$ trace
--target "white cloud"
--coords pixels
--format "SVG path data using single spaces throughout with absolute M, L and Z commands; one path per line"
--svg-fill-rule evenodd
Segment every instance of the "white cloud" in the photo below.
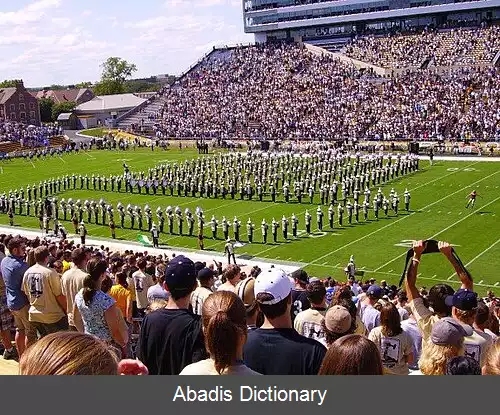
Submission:
M 185 0 L 165 0 L 164 7 L 169 9 L 188 8 L 194 7 L 199 8 L 208 8 L 216 6 L 242 7 L 242 2 L 239 0 Z
M 0 12 L 0 26 L 5 25 L 13 26 L 20 25 L 24 25 L 42 20 L 46 16 L 45 11 L 54 8 L 61 6 L 61 0 L 41 0 L 36 2 L 31 3 L 17 11 L 11 12 Z

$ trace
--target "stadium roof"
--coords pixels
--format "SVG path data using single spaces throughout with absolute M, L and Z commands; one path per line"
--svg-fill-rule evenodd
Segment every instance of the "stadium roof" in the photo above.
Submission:
M 109 95 L 103 96 L 98 96 L 87 102 L 77 106 L 75 110 L 80 113 L 105 112 L 116 110 L 124 110 L 133 108 L 146 101 L 146 99 L 140 98 L 133 94 L 128 93 L 128 94 Z

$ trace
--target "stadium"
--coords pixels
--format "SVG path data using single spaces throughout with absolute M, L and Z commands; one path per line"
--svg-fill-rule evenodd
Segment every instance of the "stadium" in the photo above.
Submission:
M 77 260 L 105 268 L 111 294 L 122 273 L 134 288 L 131 305 L 108 325 L 113 333 L 121 331 L 116 321 L 126 319 L 130 326 L 121 337 L 107 336 L 124 358 L 139 356 L 151 374 L 178 374 L 194 360 L 185 356 L 173 363 L 150 356 L 159 323 L 143 287 L 157 287 L 172 302 L 158 275 L 178 275 L 184 256 L 215 277 L 209 289 L 225 287 L 239 295 L 247 307 L 245 281 L 270 273 L 278 286 L 278 270 L 293 281 L 291 309 L 297 332 L 330 348 L 329 338 L 341 337 L 327 325 L 326 306 L 355 308 L 352 325 L 361 319 L 365 332 L 353 329 L 348 335 L 363 334 L 386 347 L 382 357 L 384 374 L 442 374 L 446 368 L 430 373 L 419 367 L 416 348 L 394 357 L 387 347 L 393 337 L 378 332 L 365 309 L 397 308 L 402 319 L 423 317 L 410 303 L 433 300 L 432 287 L 439 286 L 453 299 L 477 293 L 475 310 L 485 306 L 487 317 L 479 322 L 468 315 L 460 322 L 472 325 L 482 339 L 464 350 L 484 369 L 498 333 L 500 245 L 498 219 L 500 212 L 500 4 L 499 0 L 468 1 L 246 0 L 242 1 L 243 31 L 255 35 L 255 44 L 211 49 L 171 84 L 146 97 L 107 97 L 90 116 L 93 100 L 49 126 L 40 122 L 40 109 L 21 83 L 0 90 L 0 236 L 3 252 L 28 247 L 27 262 L 36 267 L 41 264 L 64 275 L 78 269 Z M 267 369 L 250 349 L 243 359 L 251 371 L 266 374 L 315 374 L 329 369 L 315 361 L 307 373 L 294 365 Z M 87 299 L 73 295 L 68 304 L 69 327 L 88 333 Z M 298 322 L 316 298 L 324 290 L 322 320 Z M 8 300 L 2 308 L 7 326 L 21 321 L 10 297 L 12 289 L 4 274 Z M 34 321 L 40 338 L 58 331 L 54 321 Z M 23 289 L 35 310 L 41 290 Z M 71 119 L 88 128 L 73 133 L 66 129 Z M 65 294 L 64 277 L 54 300 Z M 201 304 L 190 303 L 195 314 L 202 314 Z M 440 312 L 434 298 L 433 319 Z M 255 350 L 258 336 L 246 346 Z M 13 273 L 2 261 L 2 272 Z M 214 366 L 226 370 L 233 363 Z M 422 246 L 413 241 L 431 241 Z

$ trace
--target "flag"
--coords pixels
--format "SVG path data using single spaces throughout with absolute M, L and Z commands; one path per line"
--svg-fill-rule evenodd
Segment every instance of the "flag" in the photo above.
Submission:
M 138 241 L 145 246 L 151 246 L 153 245 L 149 238 L 145 235 L 138 235 Z
M 246 245 L 240 242 L 235 242 L 233 246 L 237 248 L 239 248 L 244 246 Z

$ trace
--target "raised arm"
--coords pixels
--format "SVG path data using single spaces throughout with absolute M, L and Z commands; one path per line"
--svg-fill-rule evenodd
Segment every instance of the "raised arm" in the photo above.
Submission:
M 461 281 L 462 284 L 461 289 L 467 289 L 473 292 L 473 281 L 471 277 L 465 272 L 452 253 L 452 248 L 449 243 L 440 241 L 437 243 L 441 253 L 445 255 L 454 268 Z
M 420 294 L 416 286 L 416 283 L 418 271 L 418 267 L 420 263 L 421 256 L 425 248 L 424 242 L 422 240 L 418 241 L 413 241 L 413 248 L 414 254 L 409 265 L 405 282 L 405 287 L 408 299 L 408 302 L 420 297 Z

